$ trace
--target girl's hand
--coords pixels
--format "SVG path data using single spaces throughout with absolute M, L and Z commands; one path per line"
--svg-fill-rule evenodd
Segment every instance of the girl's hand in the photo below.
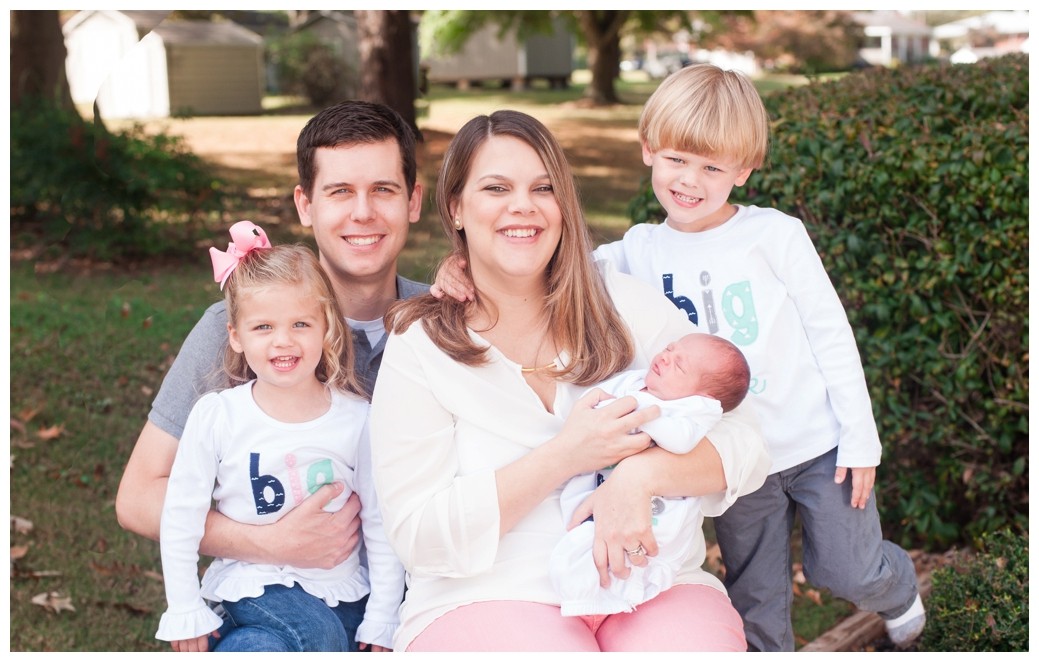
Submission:
M 600 576 L 600 585 L 605 588 L 609 587 L 611 573 L 621 579 L 626 579 L 630 573 L 629 565 L 646 566 L 646 556 L 655 556 L 659 550 L 652 529 L 651 500 L 652 495 L 649 487 L 651 476 L 646 476 L 637 456 L 617 465 L 611 474 L 576 511 L 567 528 L 573 528 L 585 520 L 590 515 L 594 517 L 593 559 Z M 629 554 L 637 549 L 641 546 L 645 554 Z
M 370 646 L 370 652 L 391 652 L 394 650 L 392 648 L 388 648 L 374 644 L 370 644 L 362 642 L 358 642 L 358 646 L 359 650 L 364 651 Z
M 219 636 L 215 630 L 214 632 L 191 639 L 180 640 L 171 642 L 171 646 L 175 652 L 208 652 L 208 640 L 209 636 Z
M 852 492 L 850 502 L 852 508 L 866 509 L 865 508 L 875 483 L 876 467 L 851 467 L 852 481 Z M 844 467 L 837 467 L 835 475 L 835 483 L 840 484 L 845 480 L 847 474 L 848 468 Z
M 659 407 L 653 406 L 636 411 L 637 403 L 631 395 L 615 399 L 597 387 L 583 396 L 576 402 L 557 438 L 558 442 L 566 445 L 566 455 L 574 460 L 572 475 L 594 471 L 614 465 L 622 459 L 643 451 L 651 445 L 652 439 L 645 432 L 631 433 L 659 415 Z M 612 401 L 597 409 L 597 404 L 605 399 Z
M 430 293 L 436 298 L 440 299 L 447 295 L 461 302 L 475 301 L 475 293 L 472 283 L 466 274 L 465 269 L 466 262 L 459 254 L 453 253 L 445 258 L 436 272 L 434 284 L 430 287 Z

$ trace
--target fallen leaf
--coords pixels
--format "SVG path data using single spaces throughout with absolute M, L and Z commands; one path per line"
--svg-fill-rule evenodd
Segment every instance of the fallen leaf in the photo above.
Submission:
M 54 425 L 50 427 L 38 430 L 37 437 L 42 440 L 47 441 L 55 439 L 65 432 L 65 428 L 64 425 Z
M 822 600 L 821 595 L 819 591 L 815 589 L 809 589 L 805 591 L 804 595 L 809 599 L 816 604 L 820 606 L 822 605 Z
M 151 570 L 146 570 L 141 573 L 146 577 L 160 582 L 164 582 L 164 578 L 162 574 L 158 572 Z
M 75 611 L 72 601 L 70 597 L 64 597 L 55 592 L 47 592 L 36 595 L 31 599 L 31 603 L 42 607 L 55 613 L 59 613 L 64 610 Z
M 152 321 L 153 321 L 151 316 L 148 316 L 150 317 L 145 318 L 142 323 L 142 327 L 143 329 L 147 329 L 151 327 L 152 325 Z
M 10 549 L 11 557 L 11 561 L 19 560 L 27 555 L 29 549 L 29 545 L 19 545 L 17 546 L 12 546 Z
M 11 428 L 23 434 L 26 434 L 26 428 L 24 423 L 12 417 L 11 422 Z
M 141 390 L 142 394 L 149 397 L 153 395 L 154 391 L 152 388 L 146 385 L 142 385 Z
M 33 571 L 28 575 L 37 578 L 42 577 L 53 577 L 62 576 L 63 573 L 60 571 L 47 570 L 43 571 Z
M 123 302 L 120 312 L 121 316 L 125 318 L 129 316 L 131 311 L 131 304 L 128 302 Z
M 13 515 L 10 518 L 12 526 L 14 527 L 16 533 L 27 534 L 33 530 L 33 525 L 32 521 Z
M 806 578 L 802 570 L 799 568 L 795 570 L 792 579 L 795 584 L 806 584 Z
M 30 409 L 25 409 L 17 413 L 17 417 L 21 422 L 27 423 L 31 421 L 42 409 L 41 407 Z

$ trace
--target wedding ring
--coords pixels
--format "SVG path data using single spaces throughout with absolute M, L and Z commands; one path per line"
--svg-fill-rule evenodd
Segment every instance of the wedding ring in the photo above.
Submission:
M 630 556 L 637 556 L 644 555 L 646 550 L 640 542 L 636 549 L 632 550 L 624 550 Z

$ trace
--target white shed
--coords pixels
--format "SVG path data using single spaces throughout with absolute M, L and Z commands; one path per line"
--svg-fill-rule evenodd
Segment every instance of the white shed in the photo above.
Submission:
M 91 104 L 96 100 L 102 118 L 109 119 L 166 117 L 172 115 L 232 115 L 261 113 L 264 84 L 263 39 L 258 35 L 232 22 L 178 21 L 164 20 L 168 12 L 142 11 L 86 10 L 75 14 L 63 27 L 67 52 L 66 67 L 73 100 L 78 104 Z

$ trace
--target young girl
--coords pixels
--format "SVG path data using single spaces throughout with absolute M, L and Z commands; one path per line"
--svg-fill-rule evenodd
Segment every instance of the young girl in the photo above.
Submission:
M 398 622 L 397 610 L 404 594 L 404 570 L 385 539 L 371 478 L 367 417 L 369 406 L 353 373 L 352 347 L 328 279 L 312 252 L 303 246 L 271 246 L 263 230 L 246 220 L 231 226 L 232 241 L 226 253 L 211 248 L 215 278 L 226 292 L 229 343 L 224 366 L 235 387 L 202 396 L 191 412 L 171 471 L 161 523 L 161 551 L 168 606 L 155 635 L 178 651 L 206 651 L 222 620 L 203 600 L 221 602 L 235 628 L 221 643 L 221 650 L 234 649 L 235 631 L 253 627 L 252 645 L 263 642 L 264 650 L 305 651 L 389 650 Z M 353 490 L 361 499 L 362 530 L 372 582 L 356 551 L 343 563 L 331 569 L 306 569 L 215 558 L 198 585 L 198 549 L 212 500 L 221 514 L 249 524 L 272 524 L 324 484 L 339 481 L 347 487 L 325 510 L 339 510 Z M 363 600 L 371 592 L 360 626 L 349 618 L 348 604 Z

